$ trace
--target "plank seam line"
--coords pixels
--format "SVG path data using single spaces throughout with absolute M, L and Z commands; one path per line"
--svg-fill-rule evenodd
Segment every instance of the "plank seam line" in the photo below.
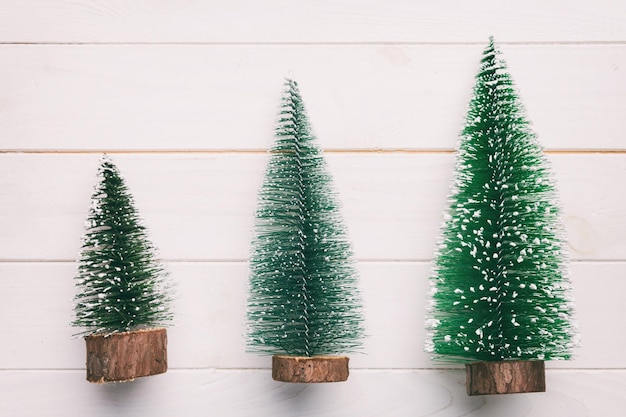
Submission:
M 350 371 L 359 372 L 375 373 L 384 372 L 399 373 L 432 372 L 463 371 L 462 365 L 455 367 L 448 367 L 400 368 L 351 368 Z M 204 368 L 200 367 L 196 368 L 183 368 L 171 367 L 167 372 L 174 372 L 178 371 L 187 372 L 219 372 L 223 373 L 232 372 L 242 373 L 249 372 L 271 372 L 271 368 L 218 368 L 210 367 Z M 65 372 L 69 373 L 84 372 L 85 368 L 0 368 L 0 372 L 23 372 L 27 373 L 42 372 Z M 553 368 L 549 366 L 545 368 L 547 372 L 601 372 L 610 372 L 621 373 L 626 371 L 626 368 Z
M 214 154 L 267 154 L 271 152 L 266 149 L 133 149 L 123 150 L 107 149 L 79 150 L 63 149 L 59 150 L 47 149 L 30 149 L 25 150 L 9 149 L 0 150 L 0 154 L 18 154 L 67 155 L 134 154 L 187 154 L 191 155 Z M 453 154 L 457 151 L 453 149 L 421 149 L 399 148 L 331 148 L 322 150 L 324 153 L 331 154 Z M 552 155 L 571 154 L 614 154 L 621 155 L 626 154 L 626 149 L 546 149 L 543 153 Z
M 65 41 L 0 41 L 0 45 L 14 46 L 232 46 L 240 46 L 244 47 L 257 46 L 434 46 L 441 47 L 472 46 L 483 46 L 486 41 L 470 41 L 466 42 L 454 41 L 375 41 L 297 41 L 291 42 L 269 41 L 249 42 L 239 41 L 162 41 L 158 42 L 140 41 Z M 626 40 L 592 40 L 570 41 L 549 40 L 547 41 L 499 41 L 498 45 L 504 46 L 622 46 L 626 45 Z
M 239 259 L 160 259 L 161 262 L 172 264 L 245 264 L 250 263 L 248 259 L 241 258 Z M 76 264 L 79 260 L 59 259 L 0 259 L 0 264 L 33 264 L 37 263 L 46 264 Z M 404 263 L 409 264 L 421 264 L 433 262 L 433 259 L 386 259 L 380 258 L 358 259 L 354 260 L 356 264 L 370 264 L 375 263 L 400 264 Z M 619 264 L 626 263 L 626 259 L 571 259 L 569 263 L 574 264 L 590 263 L 593 264 L 599 263 L 612 264 Z
M 272 152 L 267 149 L 129 149 L 125 150 L 105 149 L 83 150 L 62 150 L 43 149 L 21 150 L 6 149 L 8 150 L 0 150 L 0 154 L 83 154 L 87 155 L 96 154 L 268 154 Z M 445 154 L 454 153 L 454 149 L 420 149 L 398 148 L 329 148 L 322 151 L 326 153 L 409 153 L 407 154 L 418 153 L 432 154 L 434 153 Z

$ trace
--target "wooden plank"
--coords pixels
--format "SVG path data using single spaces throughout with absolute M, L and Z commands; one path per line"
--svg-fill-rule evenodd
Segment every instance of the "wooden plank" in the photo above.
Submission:
M 507 41 L 610 41 L 626 39 L 623 22 L 626 18 L 624 7 L 610 0 L 596 0 L 593 4 L 580 0 L 571 2 L 565 7 L 559 2 L 526 1 L 523 5 L 484 0 L 475 1 L 470 4 L 462 1 L 430 3 L 398 0 L 382 3 L 373 0 L 320 2 L 306 1 L 293 4 L 283 0 L 259 1 L 235 0 L 227 2 L 101 2 L 94 0 L 75 2 L 67 0 L 42 1 L 32 0 L 3 1 L 0 11 L 0 41 L 7 42 L 270 42 L 479 42 L 492 33 Z
M 248 258 L 253 228 L 256 199 L 266 162 L 265 154 L 240 154 L 142 155 L 130 154 L 113 156 L 136 199 L 137 206 L 161 255 L 168 260 L 243 260 Z M 330 153 L 326 155 L 343 208 L 343 216 L 358 260 L 431 260 L 438 237 L 453 168 L 453 154 L 390 154 Z M 96 177 L 99 155 L 66 155 L 0 154 L 0 260 L 72 260 L 78 257 L 83 227 Z M 621 260 L 626 252 L 626 225 L 623 221 L 626 205 L 623 195 L 617 192 L 626 173 L 626 155 L 550 155 L 558 181 L 572 259 Z
M 177 284 L 173 327 L 168 328 L 168 361 L 170 369 L 227 368 L 239 369 L 264 368 L 270 373 L 271 357 L 245 352 L 245 311 L 248 270 L 246 262 L 236 263 L 174 263 L 168 265 L 172 280 Z M 85 372 L 85 344 L 81 338 L 71 338 L 79 330 L 69 326 L 72 317 L 72 297 L 76 294 L 72 277 L 76 272 L 74 263 L 4 263 L 0 264 L 0 292 L 4 297 L 0 317 L 0 326 L 3 330 L 3 342 L 0 346 L 0 369 L 77 369 Z M 350 369 L 408 369 L 446 367 L 430 359 L 423 349 L 425 341 L 424 325 L 430 263 L 380 262 L 358 263 L 368 338 L 361 354 L 350 354 Z M 575 263 L 571 266 L 578 321 L 583 340 L 572 361 L 548 362 L 547 368 L 588 369 L 606 368 L 623 369 L 626 365 L 622 347 L 626 342 L 626 335 L 622 330 L 623 303 L 622 296 L 626 290 L 626 263 Z
M 2 91 L 0 129 L 3 133 L 1 150 L 70 150 L 74 151 L 123 150 L 263 150 L 270 146 L 284 77 L 293 76 L 300 82 L 301 90 L 323 149 L 371 149 L 453 150 L 463 123 L 483 47 L 488 40 L 472 45 L 249 45 L 245 46 L 205 45 L 95 45 L 0 45 L 0 61 L 12 63 L 1 67 Z M 626 84 L 622 82 L 626 68 L 626 45 L 549 45 L 503 45 L 503 50 L 528 112 L 544 146 L 549 149 L 623 149 L 626 132 L 621 110 L 626 107 Z
M 325 416 L 343 417 L 354 416 L 409 417 L 416 415 L 490 417 L 546 417 L 621 416 L 626 403 L 626 371 L 547 371 L 547 393 L 524 395 L 468 397 L 465 392 L 463 370 L 436 371 L 432 370 L 412 371 L 355 371 L 348 382 L 337 384 L 289 384 L 272 381 L 266 370 L 227 371 L 200 370 L 196 371 L 171 371 L 166 374 L 136 381 L 132 383 L 94 386 L 85 382 L 79 371 L 63 372 L 0 372 L 0 388 L 4 394 L 0 409 L 1 415 L 26 417 L 46 415 L 84 416 L 93 414 L 96 409 L 98 416 L 146 416 L 201 415 L 207 412 L 234 417 L 248 417 L 252 415 L 284 417 Z

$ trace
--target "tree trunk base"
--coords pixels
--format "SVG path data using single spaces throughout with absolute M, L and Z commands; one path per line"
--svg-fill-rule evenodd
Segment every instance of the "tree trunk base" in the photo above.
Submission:
M 167 336 L 165 328 L 156 328 L 154 329 L 145 329 L 121 333 L 89 335 L 85 337 L 87 352 L 87 381 L 95 383 L 118 382 L 132 381 L 137 378 L 167 372 Z
M 545 381 L 545 366 L 544 361 L 533 360 L 531 361 L 495 361 L 479 362 L 466 365 L 467 394 L 470 396 L 482 395 L 539 392 L 545 392 L 546 388 Z
M 321 356 L 305 357 L 281 355 L 275 355 L 272 359 L 272 377 L 275 381 L 298 383 L 313 383 L 336 382 L 347 381 L 349 374 L 349 368 L 348 366 L 349 358 L 344 356 Z

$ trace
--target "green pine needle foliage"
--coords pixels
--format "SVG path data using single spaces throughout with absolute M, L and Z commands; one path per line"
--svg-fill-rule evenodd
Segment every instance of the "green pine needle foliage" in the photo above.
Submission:
M 309 356 L 344 353 L 357 350 L 360 346 L 363 333 L 360 296 L 357 286 L 357 276 L 351 260 L 352 255 L 324 159 L 316 144 L 296 81 L 286 80 L 276 136 L 259 196 L 259 202 L 256 214 L 256 232 L 252 245 L 252 255 L 250 263 L 250 293 L 248 303 L 248 347 L 252 351 L 268 354 L 285 354 L 297 356 Z
M 571 319 L 572 312 L 566 256 L 563 249 L 563 227 L 550 167 L 527 120 L 505 64 L 492 39 L 484 52 L 458 150 L 449 210 L 442 231 L 442 239 L 435 261 L 431 284 L 431 303 L 428 323 L 431 339 L 426 348 L 436 359 L 457 362 L 476 361 L 570 359 L 575 333 Z
M 85 329 L 82 334 L 111 333 L 160 326 L 172 319 L 169 310 L 170 300 L 163 267 L 157 260 L 154 248 L 149 240 L 135 208 L 133 200 L 117 168 L 108 158 L 104 158 L 99 171 L 99 182 L 92 197 L 92 205 L 89 211 L 79 264 L 79 273 L 76 279 L 76 285 L 79 292 L 75 297 L 75 309 L 76 317 L 73 325 Z

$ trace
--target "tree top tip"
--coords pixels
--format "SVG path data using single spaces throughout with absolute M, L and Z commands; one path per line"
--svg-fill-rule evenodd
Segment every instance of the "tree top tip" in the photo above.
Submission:
M 285 84 L 290 86 L 294 86 L 297 87 L 298 85 L 297 81 L 295 81 L 293 77 L 289 74 L 290 75 L 285 76 Z
M 111 158 L 107 153 L 103 153 L 100 159 L 101 166 L 102 165 L 109 164 L 113 165 L 113 162 Z

